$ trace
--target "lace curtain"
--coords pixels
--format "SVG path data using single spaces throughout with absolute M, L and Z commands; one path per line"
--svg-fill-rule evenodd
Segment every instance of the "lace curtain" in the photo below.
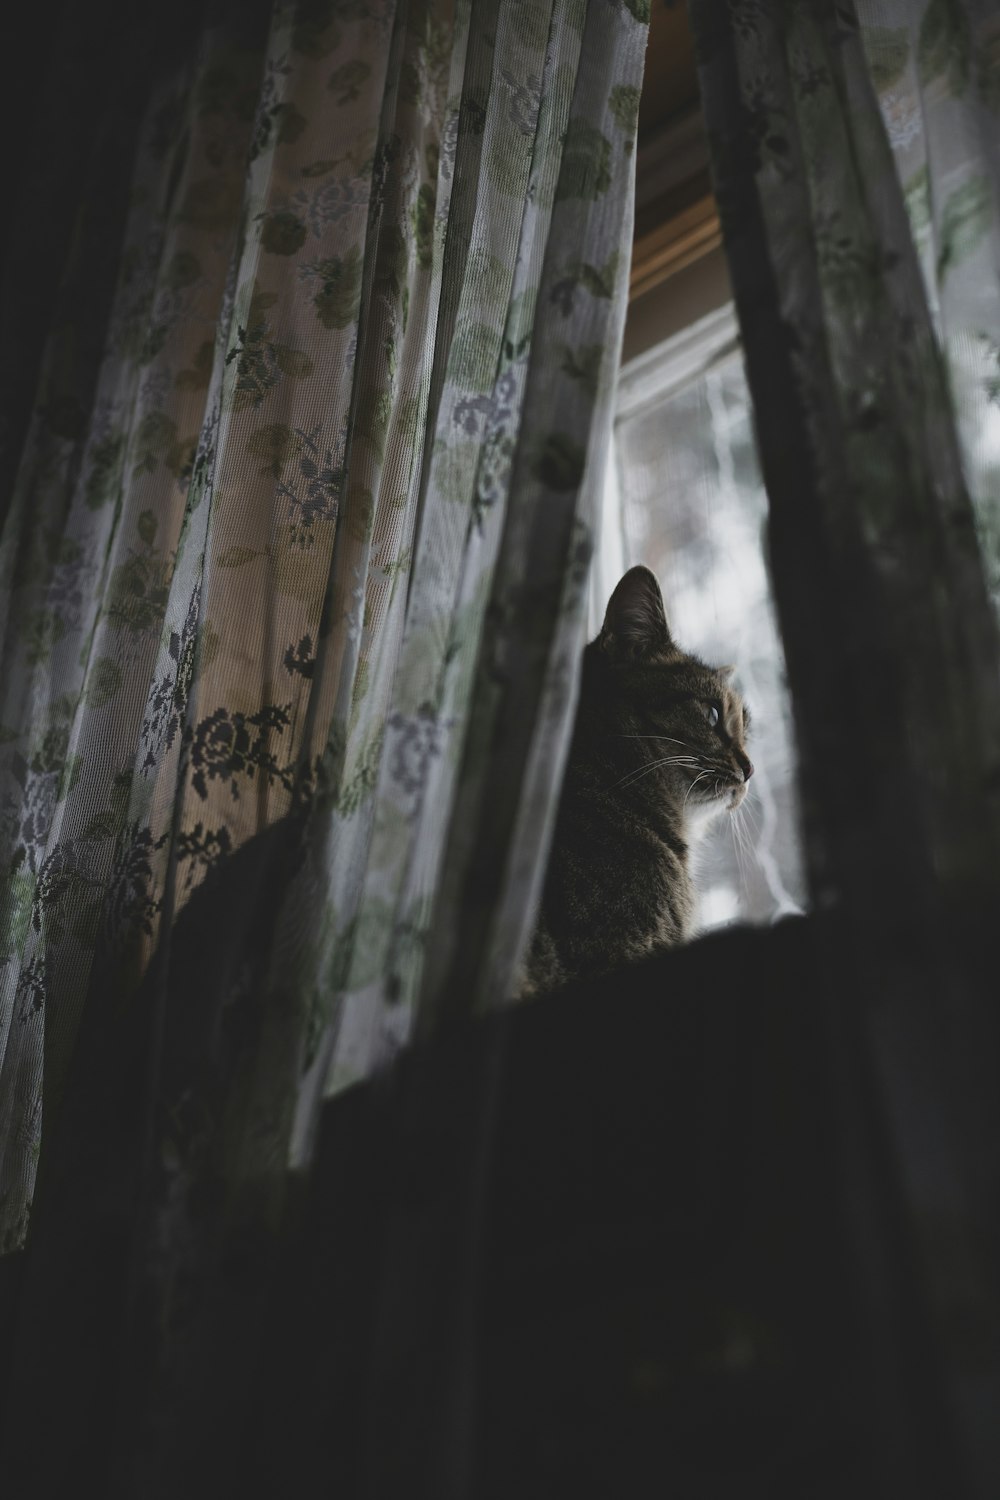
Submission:
M 1000 607 L 1000 17 L 990 0 L 930 0 L 922 6 L 903 0 L 858 0 L 861 37 L 903 191 L 930 307 L 943 353 L 965 475 L 974 503 L 988 581 L 995 606 Z
M 648 6 L 564 0 L 301 0 L 301 4 L 209 5 L 178 63 L 151 73 L 138 141 L 113 128 L 95 143 L 59 288 L 0 553 L 0 811 L 3 967 L 0 971 L 0 1200 L 6 1249 L 24 1239 L 40 1152 L 44 1185 L 51 1132 L 82 1142 L 106 1099 L 136 1088 L 124 1181 L 144 1183 L 166 1241 L 178 1244 L 205 1178 L 226 1184 L 219 1203 L 278 1203 L 289 1161 L 304 1161 L 321 1098 L 371 1072 L 422 1026 L 504 1000 L 528 923 L 571 714 L 584 611 L 594 489 L 602 477 L 627 288 L 634 135 Z M 111 257 L 100 204 L 123 189 L 128 174 L 124 229 Z M 71 1144 L 50 1181 L 73 1180 Z M 91 1163 L 106 1177 L 122 1143 Z M 94 328 L 103 285 L 110 310 Z
M 906 1236 L 926 1337 L 934 1344 L 950 1434 L 972 1493 L 988 1493 L 998 1472 L 995 1411 L 1000 1395 L 995 1275 L 1000 1126 L 996 1102 L 997 1037 L 991 937 L 1000 900 L 1000 652 L 987 578 L 995 575 L 995 374 L 991 365 L 997 305 L 997 25 L 994 7 L 969 0 L 930 0 L 914 6 L 819 0 L 692 0 L 704 108 L 769 502 L 769 549 L 796 720 L 811 892 L 833 973 L 846 976 L 824 1014 L 831 1058 L 861 1055 Z M 822 984 L 804 978 L 804 993 L 822 1005 Z M 975 1327 L 983 1335 L 974 1348 L 961 1330 Z
M 901 915 L 935 889 L 956 905 L 989 887 L 996 834 L 989 751 L 998 714 L 996 624 L 987 601 L 976 520 L 980 517 L 964 471 L 960 403 L 939 345 L 898 167 L 887 137 L 854 4 L 785 4 L 780 0 L 702 0 L 692 7 L 713 164 L 770 502 L 770 548 L 803 760 L 803 789 L 815 898 L 821 908 L 832 892 L 858 891 L 872 879 L 870 911 L 898 902 Z M 937 275 L 977 281 L 983 270 L 969 259 L 993 221 L 983 192 L 984 227 L 953 246 Z M 915 854 L 908 869 L 897 865 L 901 846 Z M 944 8 L 934 2 L 925 15 L 937 26 Z M 853 736 L 864 726 L 863 755 Z

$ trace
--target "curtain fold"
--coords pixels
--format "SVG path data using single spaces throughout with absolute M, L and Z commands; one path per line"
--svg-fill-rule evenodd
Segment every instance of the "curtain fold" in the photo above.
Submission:
M 861 0 L 858 6 L 862 42 L 902 187 L 931 310 L 942 348 L 965 473 L 975 509 L 988 583 L 995 607 L 1000 605 L 1000 201 L 1000 21 L 990 0 L 941 0 L 917 6 L 902 0 Z
M 227 1203 L 263 1180 L 277 1202 L 289 1160 L 305 1163 L 320 1100 L 375 1069 L 436 1015 L 504 1000 L 526 927 L 566 739 L 584 620 L 583 585 L 626 299 L 635 122 L 645 40 L 645 6 L 562 0 L 426 0 L 237 5 L 210 3 L 178 59 L 150 70 L 136 146 L 94 166 L 128 187 L 128 216 L 113 255 L 81 206 L 4 535 L 0 576 L 3 967 L 0 1194 L 8 1249 L 24 1240 L 36 1171 L 68 1098 L 65 1131 L 97 1108 L 78 1072 L 85 1055 L 108 1081 L 117 1068 L 144 1072 L 142 1180 L 178 1213 L 207 1174 L 227 1184 Z M 98 360 L 80 364 L 95 262 L 115 284 Z
M 995 1082 L 1000 1046 L 989 944 L 1000 895 L 1000 655 L 986 575 L 992 566 L 990 496 L 975 455 L 986 430 L 986 404 L 958 375 L 951 308 L 995 306 L 998 281 L 987 250 L 995 231 L 996 153 L 982 151 L 977 223 L 952 221 L 951 249 L 928 267 L 885 122 L 885 47 L 901 65 L 912 34 L 921 39 L 924 105 L 943 108 L 944 77 L 978 77 L 977 119 L 994 109 L 996 59 L 987 9 L 959 0 L 931 0 L 866 39 L 853 0 L 690 0 L 715 183 L 743 340 L 769 506 L 769 548 L 797 727 L 810 882 L 831 951 L 831 970 L 853 976 L 827 1020 L 831 1048 L 863 1058 L 898 1186 L 900 1218 L 917 1266 L 923 1338 L 941 1374 L 933 1427 L 948 1434 L 961 1493 L 991 1494 L 1000 1459 L 992 1413 L 1000 1397 L 998 1296 L 1000 1125 Z M 927 184 L 946 206 L 953 201 L 948 173 L 938 178 L 932 158 Z M 877 1272 L 857 1226 L 859 1260 L 874 1285 Z M 979 1330 L 975 1351 L 960 1330 Z M 941 292 L 937 319 L 927 288 Z M 866 6 L 869 21 L 887 7 Z
M 649 7 L 568 0 L 211 0 L 185 14 L 185 36 L 158 48 L 159 15 L 136 20 L 135 87 L 114 103 L 88 169 L 101 191 L 80 202 L 0 550 L 0 1210 L 4 1250 L 30 1243 L 3 1440 L 12 1482 L 37 1492 L 104 1475 L 107 1493 L 173 1494 L 207 1445 L 217 1456 L 244 1431 L 280 1262 L 325 1098 L 385 1067 L 414 1033 L 506 998 L 529 918 L 566 742 L 585 618 L 585 577 L 626 302 L 636 120 Z
M 885 135 L 852 6 L 735 3 L 728 7 L 705 0 L 692 7 L 720 207 L 743 334 L 770 504 L 770 541 L 800 735 L 810 768 L 804 788 L 817 898 L 824 905 L 823 889 L 858 892 L 871 879 L 870 911 L 894 903 L 904 921 L 916 902 L 943 898 L 956 921 L 989 907 L 997 839 L 997 802 L 990 788 L 1000 702 L 996 688 L 997 647 L 952 401 L 893 157 Z M 899 847 L 910 848 L 913 858 L 893 880 Z M 858 724 L 866 725 L 865 755 L 853 753 Z

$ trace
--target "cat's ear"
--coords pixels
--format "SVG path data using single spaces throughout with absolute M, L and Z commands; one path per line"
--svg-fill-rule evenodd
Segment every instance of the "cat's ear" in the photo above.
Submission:
M 671 646 L 671 641 L 661 592 L 655 577 L 649 569 L 640 565 L 629 570 L 619 582 L 609 601 L 599 641 L 602 647 L 610 653 L 634 658 Z

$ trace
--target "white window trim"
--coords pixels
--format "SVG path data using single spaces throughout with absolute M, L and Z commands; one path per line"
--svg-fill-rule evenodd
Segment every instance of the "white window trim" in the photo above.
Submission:
M 609 596 L 627 567 L 627 556 L 620 499 L 616 427 L 620 420 L 634 415 L 647 405 L 664 400 L 687 383 L 735 355 L 740 347 L 739 332 L 734 305 L 729 302 L 623 365 L 619 373 L 615 409 L 615 428 L 612 432 L 600 508 L 595 553 L 591 569 L 588 605 L 588 640 L 599 632 Z
M 619 372 L 615 421 L 630 417 L 651 402 L 663 400 L 691 380 L 703 374 L 714 365 L 734 355 L 740 348 L 739 328 L 733 303 L 728 302 L 630 361 Z

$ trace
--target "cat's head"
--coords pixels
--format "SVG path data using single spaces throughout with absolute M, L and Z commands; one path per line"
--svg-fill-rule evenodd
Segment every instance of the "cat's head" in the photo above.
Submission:
M 625 574 L 611 596 L 600 636 L 587 648 L 589 693 L 601 699 L 602 732 L 621 740 L 621 754 L 636 765 L 635 787 L 645 780 L 650 793 L 659 781 L 678 793 L 685 812 L 701 815 L 735 809 L 745 796 L 754 769 L 746 750 L 750 714 L 731 680 L 733 667 L 714 669 L 680 649 L 671 637 L 659 585 L 650 570 L 638 565 Z

